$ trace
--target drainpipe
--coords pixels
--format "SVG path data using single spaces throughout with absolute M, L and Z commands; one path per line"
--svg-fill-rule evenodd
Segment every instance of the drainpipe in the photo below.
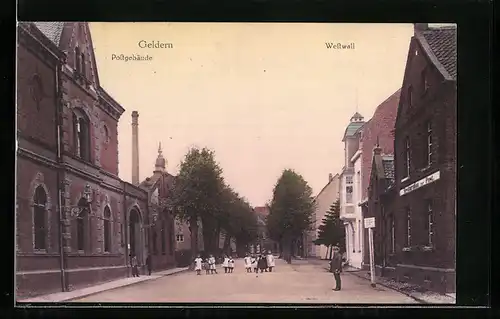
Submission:
M 67 291 L 67 286 L 65 270 L 64 238 L 63 233 L 64 228 L 63 225 L 64 221 L 62 199 L 62 186 L 63 182 L 62 178 L 62 162 L 63 164 L 61 146 L 62 142 L 61 135 L 61 128 L 62 124 L 61 117 L 63 111 L 61 101 L 62 98 L 60 89 L 62 85 L 62 82 L 60 76 L 62 65 L 58 63 L 56 67 L 55 77 L 56 101 L 56 130 L 57 152 L 57 162 L 58 166 L 56 171 L 57 175 L 58 211 L 59 251 L 61 282 L 61 287 L 63 292 Z
M 125 184 L 126 183 L 122 182 L 123 188 L 123 209 L 124 223 L 123 232 L 125 232 L 121 235 L 124 236 L 125 242 L 125 264 L 127 271 L 127 277 L 130 277 L 129 270 L 129 260 L 128 239 L 128 224 L 126 208 L 126 199 Z

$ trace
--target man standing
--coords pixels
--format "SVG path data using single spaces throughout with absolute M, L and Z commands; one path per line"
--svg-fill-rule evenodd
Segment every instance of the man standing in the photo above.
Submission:
M 131 255 L 131 261 L 132 273 L 133 277 L 139 277 L 138 265 L 138 261 L 136 256 L 135 255 Z
M 152 263 L 151 256 L 149 253 L 146 259 L 146 264 L 148 272 L 148 275 L 151 276 L 152 267 Z
M 342 270 L 342 255 L 338 246 L 335 246 L 333 250 L 334 252 L 333 259 L 332 257 L 331 264 L 331 268 L 333 272 L 336 284 L 336 287 L 332 290 L 336 291 L 340 291 L 341 289 L 341 279 L 340 274 Z

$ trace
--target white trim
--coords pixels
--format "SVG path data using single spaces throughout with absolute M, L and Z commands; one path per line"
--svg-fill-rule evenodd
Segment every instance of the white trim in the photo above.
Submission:
M 357 160 L 356 159 L 362 155 L 362 150 L 360 149 L 358 149 L 355 154 L 351 157 L 350 161 L 353 163 Z

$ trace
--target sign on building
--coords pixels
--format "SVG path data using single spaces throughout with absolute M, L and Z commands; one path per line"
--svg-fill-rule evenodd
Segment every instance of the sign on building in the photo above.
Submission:
M 365 218 L 364 220 L 364 224 L 365 228 L 375 228 L 375 217 L 368 217 L 370 218 Z
M 440 179 L 440 172 L 438 171 L 434 173 L 426 177 L 425 177 L 418 181 L 400 190 L 400 196 L 403 196 L 415 190 L 434 182 Z

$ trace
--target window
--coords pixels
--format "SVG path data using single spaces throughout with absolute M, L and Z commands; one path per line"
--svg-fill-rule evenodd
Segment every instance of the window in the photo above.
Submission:
M 81 73 L 81 53 L 79 47 L 77 47 L 79 46 L 75 47 L 75 59 L 74 63 L 75 69 L 77 73 Z
M 407 220 L 406 243 L 406 247 L 410 247 L 411 245 L 411 209 L 409 208 L 407 208 L 406 214 L 407 214 L 406 218 Z
M 428 201 L 427 204 L 426 210 L 428 211 L 426 213 L 427 217 L 425 223 L 425 227 L 427 234 L 427 243 L 425 243 L 429 246 L 432 246 L 434 241 L 433 224 L 433 216 L 434 218 L 433 211 L 433 206 L 432 201 Z
M 429 122 L 427 122 L 426 129 L 427 130 L 426 134 L 426 138 L 427 140 L 426 142 L 427 146 L 426 144 L 424 155 L 425 153 L 425 162 L 427 167 L 431 166 L 432 162 L 432 124 L 429 120 Z
M 413 95 L 413 90 L 412 86 L 409 86 L 407 90 L 407 96 L 408 106 L 410 107 L 414 106 Z
M 409 177 L 410 173 L 410 141 L 409 137 L 406 137 L 404 146 L 405 148 L 404 156 L 403 169 L 403 178 L 405 178 Z
M 396 239 L 395 236 L 395 218 L 393 214 L 391 214 L 390 217 L 389 222 L 390 220 L 390 240 L 391 240 L 390 244 L 391 249 L 391 253 L 394 254 L 396 249 L 395 248 Z
M 352 203 L 353 197 L 353 187 L 351 186 L 347 186 L 346 189 L 346 203 Z
M 35 191 L 34 198 L 34 217 L 33 215 L 34 223 L 34 237 L 35 235 L 34 248 L 40 250 L 46 249 L 46 212 L 47 196 L 45 191 L 42 186 L 38 186 Z
M 83 77 L 86 77 L 86 69 L 85 56 L 83 52 L 80 55 L 80 61 L 81 65 L 80 67 L 81 73 Z
M 177 237 L 176 238 L 177 242 L 184 242 L 184 236 L 183 234 L 179 234 L 175 236 Z
M 125 228 L 123 224 L 120 224 L 120 236 L 121 246 L 124 246 L 125 242 L 124 240 L 125 232 Z M 120 214 L 119 212 L 118 214 Z
M 161 234 L 162 237 L 161 242 L 161 248 L 162 254 L 166 254 L 166 233 L 167 233 L 165 225 L 165 221 L 163 219 L 162 223 Z
M 111 223 L 110 221 L 111 217 L 111 213 L 109 207 L 106 206 L 104 210 L 104 252 L 110 252 L 111 250 Z
M 86 116 L 79 112 L 75 112 L 73 115 L 74 130 L 74 138 L 75 152 L 77 156 L 86 161 L 90 161 L 90 137 L 89 122 Z
M 346 176 L 346 184 L 351 185 L 349 184 L 353 184 L 353 176 Z
M 81 210 L 80 214 L 78 215 L 76 219 L 77 235 L 77 250 L 82 251 L 86 250 L 85 249 L 85 220 L 87 217 L 88 204 L 86 200 L 82 198 L 78 203 L 78 206 Z
M 108 127 L 105 124 L 103 127 L 103 133 L 104 143 L 105 145 L 109 144 L 110 140 L 110 135 Z
M 158 254 L 157 245 L 157 233 L 155 229 L 153 229 L 152 238 L 153 254 L 156 255 Z

